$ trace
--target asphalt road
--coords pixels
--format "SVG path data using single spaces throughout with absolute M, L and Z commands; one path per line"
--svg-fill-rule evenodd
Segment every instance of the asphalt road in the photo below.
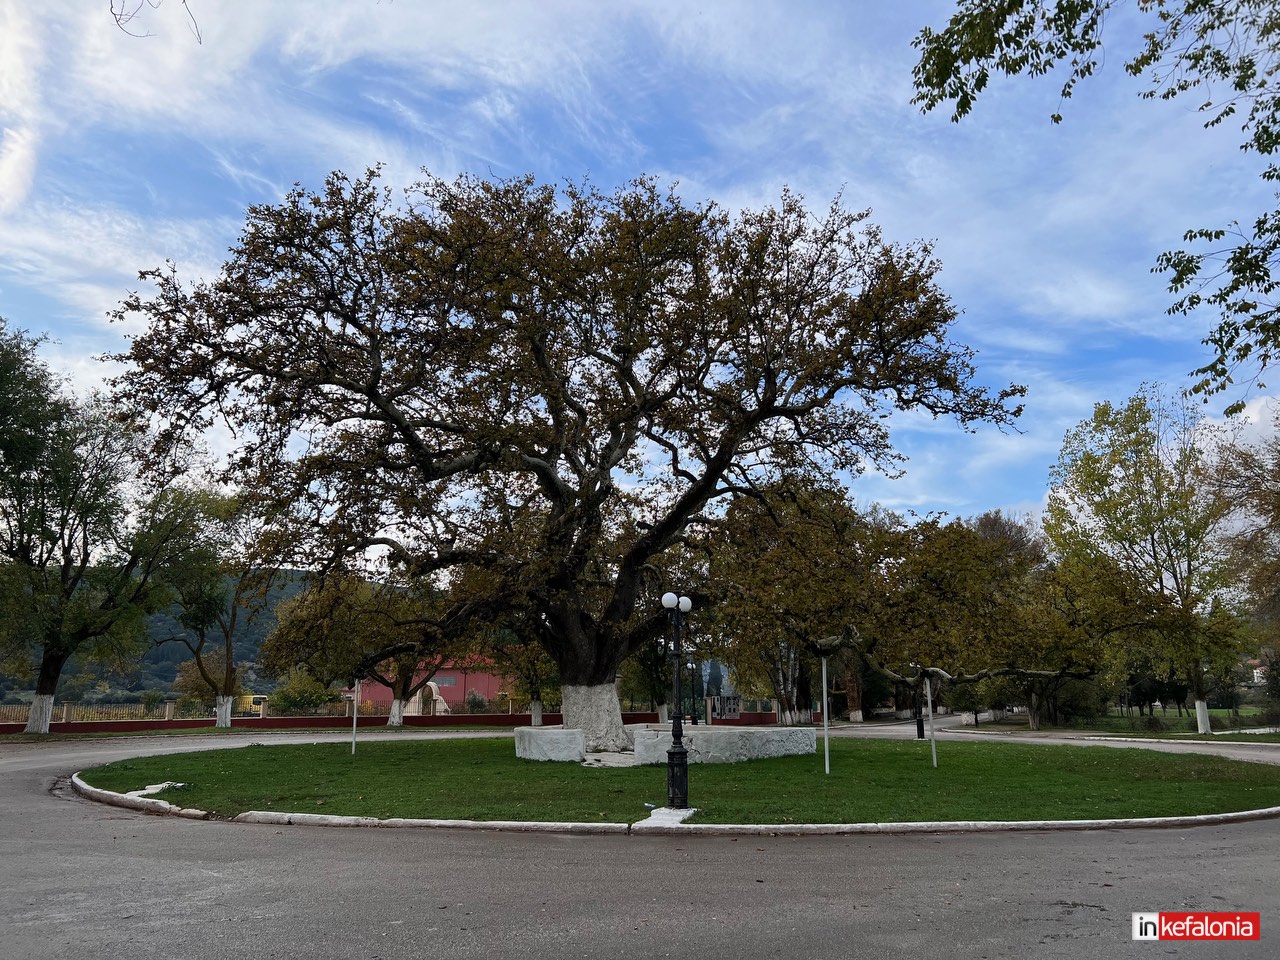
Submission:
M 362 958 L 734 958 L 1108 958 L 1119 957 L 1274 958 L 1280 955 L 1280 821 L 1178 830 L 792 838 L 604 837 L 498 833 L 256 826 L 155 817 L 90 803 L 73 795 L 64 780 L 71 772 L 122 756 L 221 746 L 220 738 L 0 744 L 0 960 L 56 958 Z M 1173 944 L 1130 941 L 1131 912 L 1183 909 L 1262 911 L 1262 942 Z

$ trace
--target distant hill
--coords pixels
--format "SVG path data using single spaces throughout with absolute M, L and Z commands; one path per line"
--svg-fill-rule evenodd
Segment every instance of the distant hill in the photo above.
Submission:
M 135 664 L 123 671 L 104 664 L 89 664 L 87 668 L 73 659 L 64 670 L 59 695 L 71 698 L 71 691 L 83 688 L 92 691 L 106 683 L 113 691 L 139 692 L 149 689 L 168 690 L 175 678 L 178 665 L 193 658 L 182 642 L 175 641 L 158 645 L 164 639 L 180 633 L 182 629 L 171 613 L 159 613 L 147 619 L 147 635 L 152 645 Z M 233 638 L 236 662 L 256 663 L 262 642 L 276 625 L 274 612 L 279 603 L 302 592 L 306 571 L 283 571 L 269 592 L 265 609 Z M 246 686 L 253 692 L 268 692 L 274 685 L 274 680 L 262 677 L 251 667 Z M 0 689 L 9 694 L 31 689 L 31 685 L 16 678 L 0 675 Z M 84 694 L 74 699 L 85 699 Z

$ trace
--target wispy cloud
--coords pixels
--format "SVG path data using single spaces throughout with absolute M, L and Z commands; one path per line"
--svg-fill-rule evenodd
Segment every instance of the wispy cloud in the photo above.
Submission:
M 0 130 L 0 214 L 12 212 L 25 200 L 35 175 L 38 137 L 31 128 L 16 129 L 7 127 Z
M 100 368 L 76 358 L 120 343 L 121 330 L 103 326 L 104 312 L 135 285 L 137 271 L 173 258 L 189 278 L 213 275 L 252 203 L 273 202 L 295 181 L 316 188 L 327 171 L 383 164 L 389 183 L 407 185 L 424 165 L 440 175 L 534 173 L 545 180 L 590 178 L 605 189 L 644 171 L 674 182 L 691 203 L 713 198 L 730 210 L 775 202 L 787 183 L 821 208 L 840 190 L 848 207 L 869 207 L 890 240 L 931 239 L 944 266 L 939 280 L 962 311 L 954 337 L 977 347 L 980 380 L 1031 386 L 1021 433 L 961 433 L 951 422 L 895 416 L 895 437 L 911 459 L 904 479 L 862 478 L 857 485 L 888 504 L 971 513 L 992 505 L 1037 503 L 1062 434 L 1100 399 L 1124 399 L 1145 379 L 1177 380 L 1203 361 L 1204 317 L 1166 318 L 1169 295 L 1150 264 L 1189 227 L 1241 217 L 1270 199 L 1227 129 L 1206 132 L 1186 105 L 1144 102 L 1115 59 L 1069 103 L 1061 127 L 1046 119 L 1058 104 L 1055 78 L 994 82 L 971 117 L 959 125 L 911 106 L 912 36 L 950 15 L 952 0 L 891 5 L 814 0 L 769 4 L 562 0 L 498 0 L 481 4 L 276 0 L 269 4 L 199 4 L 200 45 L 180 4 L 143 5 L 138 39 L 122 33 L 98 5 L 0 3 L 0 310 L 28 326 L 48 325 L 63 343 L 59 356 L 87 383 Z M 1113 44 L 1132 14 L 1119 11 Z

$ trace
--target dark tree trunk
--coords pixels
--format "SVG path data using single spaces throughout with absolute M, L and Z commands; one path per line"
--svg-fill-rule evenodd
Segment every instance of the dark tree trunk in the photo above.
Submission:
M 36 692 L 32 702 L 24 732 L 45 734 L 49 732 L 53 703 L 61 673 L 71 653 L 58 650 L 51 651 L 47 644 L 42 655 L 37 679 Z
M 863 691 L 861 672 L 856 662 L 845 670 L 844 678 L 850 721 L 861 721 L 863 705 L 862 699 Z
M 60 653 L 50 652 L 46 650 L 42 657 L 35 690 L 37 695 L 55 696 L 62 671 L 70 657 L 70 653 Z

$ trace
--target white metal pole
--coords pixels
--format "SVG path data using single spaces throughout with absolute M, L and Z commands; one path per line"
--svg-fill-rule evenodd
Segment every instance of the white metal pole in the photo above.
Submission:
M 926 673 L 925 681 L 928 710 L 929 732 L 931 747 L 933 767 L 937 768 L 936 738 L 934 733 L 933 714 L 930 679 Z
M 360 691 L 360 681 L 358 677 L 355 681 L 353 696 L 353 707 L 352 714 L 353 718 L 352 733 L 352 743 L 351 752 L 354 757 L 356 750 L 356 733 L 359 707 L 360 701 L 359 697 Z
M 828 776 L 830 772 L 829 743 L 829 703 L 827 675 L 828 656 L 822 656 L 823 707 L 824 745 L 824 756 L 825 772 Z

